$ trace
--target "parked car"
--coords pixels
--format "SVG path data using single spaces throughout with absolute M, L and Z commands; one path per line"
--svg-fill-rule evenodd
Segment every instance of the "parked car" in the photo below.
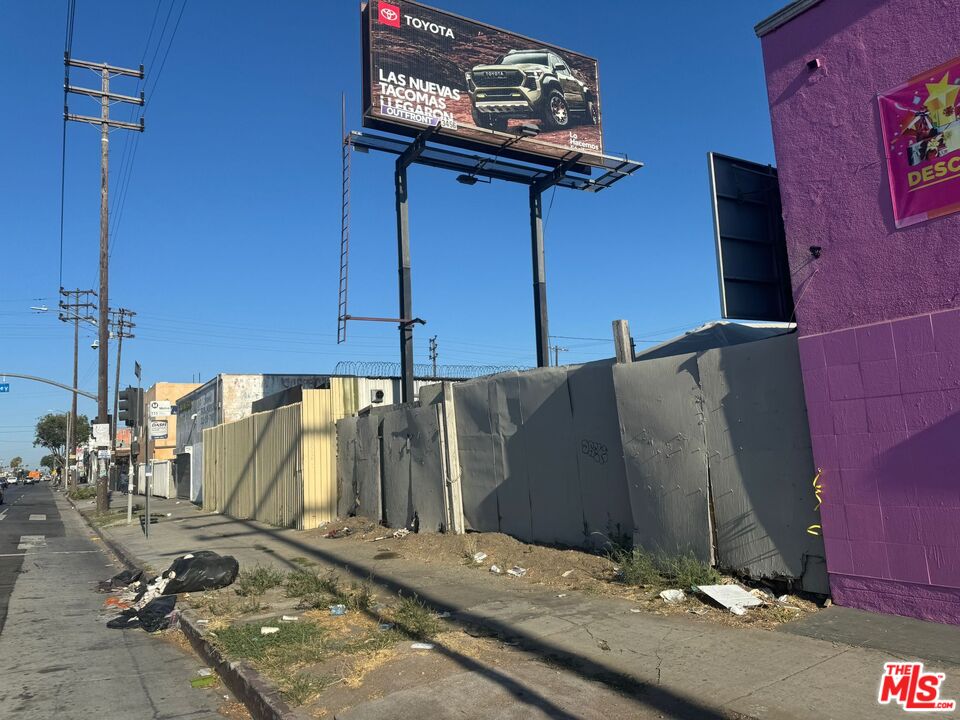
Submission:
M 595 92 L 575 74 L 568 62 L 555 53 L 545 49 L 511 50 L 489 65 L 477 65 L 465 75 L 471 100 L 474 123 L 478 126 L 501 131 L 506 130 L 508 118 L 539 119 L 547 131 L 559 130 L 576 125 L 595 125 L 599 123 L 599 109 Z

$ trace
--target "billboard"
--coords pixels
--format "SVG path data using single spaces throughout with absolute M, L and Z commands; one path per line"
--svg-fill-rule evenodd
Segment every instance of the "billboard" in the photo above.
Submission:
M 924 73 L 878 96 L 894 219 L 898 228 L 910 225 L 960 210 L 960 185 L 950 182 L 960 176 L 960 60 L 956 58 Z
M 777 170 L 773 167 L 711 152 L 708 156 L 722 317 L 734 319 L 791 322 L 795 315 L 787 253 Z
M 598 66 L 595 59 L 407 0 L 372 0 L 362 6 L 364 126 L 411 135 L 431 126 L 437 127 L 436 140 L 476 149 L 510 145 L 504 154 L 551 165 L 580 153 L 579 164 L 602 165 L 603 148 Z M 531 125 L 539 131 L 531 138 Z

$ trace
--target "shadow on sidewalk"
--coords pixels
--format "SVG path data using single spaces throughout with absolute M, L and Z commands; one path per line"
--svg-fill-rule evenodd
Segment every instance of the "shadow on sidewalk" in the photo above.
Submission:
M 587 679 L 598 681 L 631 698 L 637 703 L 670 717 L 694 720 L 728 720 L 730 715 L 663 688 L 656 684 L 642 681 L 595 659 L 574 652 L 514 627 L 508 623 L 457 609 L 456 618 L 449 621 L 461 628 L 479 627 L 502 639 L 517 643 L 520 648 L 551 662 L 557 663 Z M 260 527 L 248 520 L 218 516 L 204 516 L 203 526 L 188 528 L 197 532 L 196 541 L 212 541 L 265 534 L 303 555 L 314 558 L 337 568 L 342 568 L 357 580 L 370 582 L 392 593 L 418 597 L 433 609 L 451 609 L 441 600 L 413 585 L 378 576 L 373 568 L 357 562 L 349 561 L 289 536 L 289 531 Z M 520 701 L 539 709 L 551 717 L 563 720 L 577 720 L 575 716 L 549 699 L 501 672 L 439 643 L 435 643 L 435 649 L 468 671 L 477 673 L 500 685 Z M 203 532 L 214 518 L 225 518 L 214 525 L 240 523 L 250 531 L 212 535 Z M 302 566 L 285 559 L 268 547 L 259 548 L 294 570 L 303 570 Z M 192 547 L 169 555 L 181 554 L 196 549 Z M 376 620 L 376 613 L 367 612 Z

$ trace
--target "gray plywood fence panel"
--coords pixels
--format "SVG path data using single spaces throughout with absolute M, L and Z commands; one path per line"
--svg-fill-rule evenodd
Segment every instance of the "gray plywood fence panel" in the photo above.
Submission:
M 436 406 L 407 408 L 405 412 L 410 438 L 410 478 L 411 506 L 419 522 L 419 531 L 424 532 L 435 532 L 445 529 L 443 459 L 441 454 L 439 420 Z
M 812 482 L 815 470 L 812 456 L 795 334 L 706 352 L 697 359 L 705 397 L 706 436 L 710 451 L 709 461 L 719 566 L 744 571 L 755 577 L 800 577 L 805 591 L 828 592 L 822 538 L 806 533 L 807 526 L 818 522 Z
M 634 543 L 648 550 L 673 554 L 692 552 L 702 561 L 710 561 L 712 556 L 707 493 L 707 472 L 701 415 L 702 400 L 697 377 L 696 355 L 691 354 L 632 363 L 614 365 L 613 374 L 623 445 L 626 473 L 634 523 Z
M 394 411 L 382 414 L 382 444 L 381 461 L 382 465 L 384 522 L 391 527 L 404 527 L 412 520 L 413 512 L 411 502 L 410 473 L 410 461 L 411 457 L 408 419 L 405 412 Z
M 336 422 L 337 448 L 337 512 L 339 517 L 345 517 L 358 514 L 359 502 L 358 460 L 357 445 L 358 423 L 359 417 L 346 417 Z
M 457 436 L 462 477 L 461 482 L 465 523 L 469 529 L 477 531 L 500 531 L 497 491 L 502 477 L 502 447 L 498 436 L 494 435 L 491 408 L 491 395 L 496 398 L 496 384 L 486 379 L 458 383 L 452 387 L 457 411 Z
M 357 514 L 378 522 L 382 519 L 382 479 L 380 446 L 381 416 L 371 414 L 357 418 L 356 451 L 356 474 L 358 505 Z
M 526 535 L 504 526 L 504 531 L 526 540 L 576 546 L 584 543 L 580 480 L 577 465 L 579 447 L 573 432 L 573 416 L 567 382 L 567 370 L 563 368 L 546 368 L 517 375 L 515 386 L 519 403 L 519 418 L 512 435 L 503 438 L 508 447 L 507 457 L 513 460 L 510 472 L 500 489 L 502 512 L 505 502 L 520 503 L 523 517 L 529 516 L 530 527 Z
M 610 540 L 633 539 L 633 521 L 624 465 L 622 443 L 616 410 L 616 402 L 611 365 L 596 363 L 569 368 L 567 380 L 573 423 L 573 436 L 579 480 L 579 500 L 581 505 L 584 540 L 588 545 L 599 546 Z
M 531 540 L 533 535 L 530 494 L 527 472 L 528 460 L 521 442 L 515 440 L 519 427 L 523 421 L 520 398 L 519 373 L 515 372 L 489 378 L 491 423 L 495 452 L 499 461 L 499 482 L 496 487 L 496 499 L 500 531 L 525 540 Z

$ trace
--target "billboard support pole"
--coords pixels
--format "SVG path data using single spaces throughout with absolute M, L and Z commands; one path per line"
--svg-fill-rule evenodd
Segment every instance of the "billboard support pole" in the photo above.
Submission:
M 542 207 L 542 192 L 556 185 L 579 160 L 582 155 L 578 154 L 563 162 L 548 175 L 530 184 L 529 190 L 534 307 L 537 360 L 537 367 L 549 367 L 549 337 L 546 289 L 545 258 Z
M 402 321 L 399 325 L 401 369 L 401 401 L 405 403 L 414 401 L 414 391 L 413 323 L 408 320 L 413 317 L 410 249 L 407 170 L 410 164 L 416 161 L 425 148 L 427 140 L 436 132 L 438 126 L 433 126 L 421 132 L 413 142 L 397 157 L 395 172 L 395 183 L 397 226 L 399 291 L 399 314 Z
M 537 367 L 545 367 L 549 365 L 549 340 L 547 304 L 543 229 L 542 214 L 542 191 L 538 185 L 532 184 L 529 189 L 532 257 L 533 269 L 533 292 L 537 363 Z

